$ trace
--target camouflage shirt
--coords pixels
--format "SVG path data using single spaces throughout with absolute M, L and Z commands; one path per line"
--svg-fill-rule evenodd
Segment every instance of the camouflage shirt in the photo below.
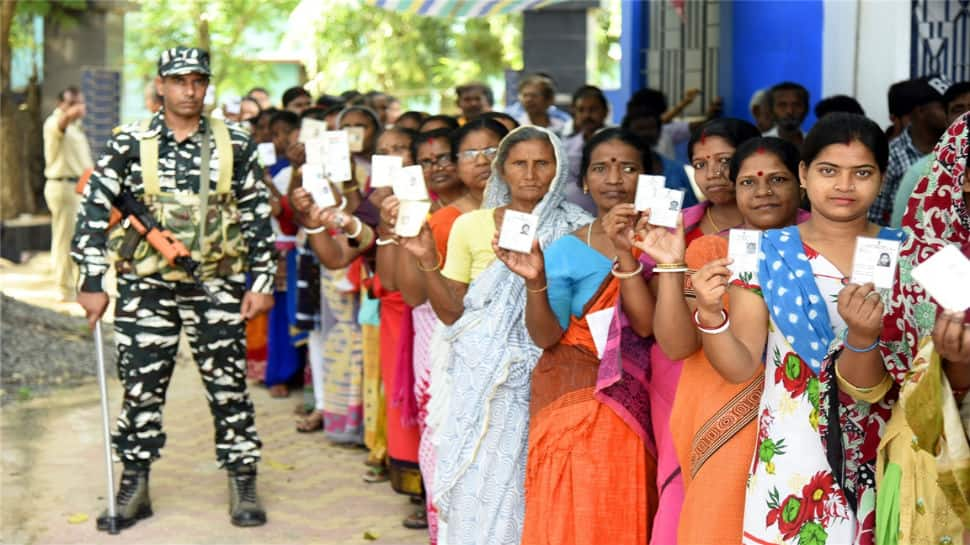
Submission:
M 164 123 L 163 110 L 159 110 L 151 119 L 147 133 L 138 123 L 124 126 L 109 140 L 106 152 L 99 160 L 85 190 L 70 254 L 78 264 L 82 278 L 82 292 L 102 291 L 102 278 L 108 267 L 106 244 L 111 204 L 124 187 L 128 189 L 140 200 L 143 193 L 141 174 L 139 138 L 159 134 L 158 153 L 158 176 L 161 192 L 199 192 L 201 144 L 207 121 L 202 117 L 198 131 L 179 143 L 175 139 L 174 132 Z M 268 189 L 253 173 L 258 172 L 256 147 L 248 133 L 235 124 L 227 123 L 233 150 L 232 188 L 241 216 L 242 235 L 248 248 L 248 268 L 253 280 L 250 291 L 272 294 L 276 269 L 276 254 L 270 221 L 271 211 Z M 218 179 L 218 153 L 214 135 L 210 142 L 210 179 L 213 192 Z

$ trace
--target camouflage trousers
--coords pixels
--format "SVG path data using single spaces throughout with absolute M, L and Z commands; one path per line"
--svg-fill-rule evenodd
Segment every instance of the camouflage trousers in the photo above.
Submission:
M 259 462 L 261 443 L 255 429 L 253 404 L 246 390 L 246 346 L 245 323 L 240 314 L 241 300 L 245 289 L 244 274 L 206 280 L 206 285 L 216 293 L 219 303 L 212 303 L 200 286 L 193 283 L 164 281 L 155 276 L 143 277 L 119 274 L 114 331 L 118 352 L 118 370 L 125 394 L 113 441 L 117 457 L 127 466 L 146 466 L 159 457 L 166 440 L 162 425 L 162 413 L 179 345 L 180 332 L 184 329 L 207 392 L 207 398 L 214 421 L 216 458 L 220 466 L 230 468 Z

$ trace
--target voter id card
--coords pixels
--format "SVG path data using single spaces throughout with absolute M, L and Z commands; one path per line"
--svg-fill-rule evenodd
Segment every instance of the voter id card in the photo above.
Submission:
M 511 210 L 506 210 L 502 222 L 498 244 L 501 248 L 527 254 L 531 252 L 536 233 L 538 222 L 538 216 Z
M 306 164 L 302 166 L 302 185 L 311 195 L 316 205 L 322 208 L 327 208 L 336 206 L 337 202 L 332 187 L 324 173 L 324 168 L 322 165 Z
M 895 282 L 895 274 L 901 242 L 895 240 L 865 237 L 857 237 L 851 276 L 851 282 L 860 285 L 871 282 L 877 290 L 883 290 L 892 289 Z
M 422 226 L 426 220 L 431 205 L 430 201 L 424 200 L 417 201 L 401 200 L 394 229 L 395 234 L 402 237 L 413 237 L 418 235 Z
M 970 262 L 956 246 L 948 245 L 912 269 L 911 276 L 916 281 L 938 302 L 940 306 L 949 311 L 964 311 L 970 307 L 970 290 L 961 284 L 970 278 Z

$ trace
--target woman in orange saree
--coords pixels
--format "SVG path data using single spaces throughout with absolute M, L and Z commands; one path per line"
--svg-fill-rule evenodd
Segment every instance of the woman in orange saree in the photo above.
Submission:
M 638 150 L 645 149 L 634 135 L 614 128 L 599 133 L 588 141 L 581 170 L 587 188 L 600 212 L 596 220 L 551 244 L 544 252 L 535 243 L 531 254 L 514 253 L 495 246 L 498 258 L 525 279 L 527 291 L 526 324 L 533 341 L 545 350 L 532 374 L 528 457 L 526 472 L 526 505 L 522 545 L 608 543 L 615 545 L 645 544 L 650 534 L 650 519 L 656 505 L 654 454 L 648 450 L 649 440 L 637 432 L 649 428 L 646 422 L 631 426 L 613 406 L 600 401 L 600 361 L 609 326 L 621 293 L 632 328 L 640 337 L 649 335 L 654 302 L 632 249 L 632 231 L 638 216 L 632 203 L 639 175 L 650 160 Z M 616 263 L 606 256 L 618 255 Z

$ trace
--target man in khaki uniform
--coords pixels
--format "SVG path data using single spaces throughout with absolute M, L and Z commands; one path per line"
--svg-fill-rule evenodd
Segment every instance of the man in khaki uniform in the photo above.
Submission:
M 75 185 L 85 170 L 93 166 L 89 144 L 80 122 L 86 114 L 84 97 L 77 87 L 67 87 L 58 96 L 58 105 L 45 122 L 43 127 L 46 183 L 44 190 L 44 196 L 52 216 L 51 227 L 51 250 L 52 266 L 62 300 L 73 300 L 76 288 L 77 269 L 69 254 L 80 198 L 75 192 Z

